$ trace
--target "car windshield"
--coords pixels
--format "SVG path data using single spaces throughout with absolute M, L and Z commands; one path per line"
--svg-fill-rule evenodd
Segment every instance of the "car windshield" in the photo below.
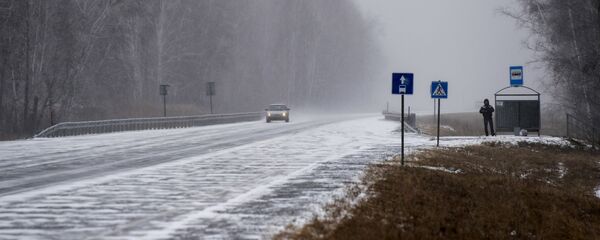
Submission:
M 269 108 L 269 110 L 278 111 L 286 110 L 288 108 L 284 105 L 270 105 Z

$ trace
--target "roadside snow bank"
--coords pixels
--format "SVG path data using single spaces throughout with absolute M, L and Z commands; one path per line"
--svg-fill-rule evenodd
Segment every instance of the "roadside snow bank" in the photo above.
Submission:
M 476 145 L 486 143 L 498 142 L 511 144 L 513 145 L 517 145 L 522 142 L 529 143 L 536 143 L 552 145 L 561 146 L 565 147 L 570 146 L 569 142 L 563 138 L 558 137 L 542 136 L 541 137 L 535 136 L 526 136 L 528 137 L 518 136 L 502 135 L 500 136 L 488 137 L 484 136 L 446 137 L 440 137 L 440 146 L 449 147 L 461 147 L 471 145 Z
M 462 173 L 462 170 L 460 169 L 450 169 L 442 167 L 426 166 L 414 166 L 416 167 L 430 170 L 439 171 L 456 174 Z

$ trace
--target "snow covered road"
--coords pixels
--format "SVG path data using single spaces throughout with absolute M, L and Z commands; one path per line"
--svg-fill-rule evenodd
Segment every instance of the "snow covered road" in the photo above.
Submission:
M 338 117 L 297 119 L 291 124 L 254 122 L 183 129 L 131 132 L 100 135 L 7 142 L 0 143 L 0 239 L 260 239 L 272 235 L 290 223 L 301 223 L 320 210 L 321 206 L 343 191 L 350 183 L 356 182 L 367 164 L 386 159 L 398 154 L 400 142 L 398 122 L 385 121 L 378 115 L 357 115 Z M 540 141 L 540 138 L 527 138 L 501 137 L 488 139 L 479 137 L 448 137 L 441 140 L 442 146 L 458 146 L 492 140 L 512 141 L 523 140 Z M 427 136 L 407 134 L 406 139 L 409 150 L 434 146 L 436 141 Z
M 304 221 L 351 182 L 356 180 L 366 165 L 396 153 L 399 139 L 395 131 L 400 124 L 381 120 L 379 116 L 354 116 L 344 122 L 337 118 L 322 118 L 318 120 L 300 120 L 290 124 L 254 122 L 185 129 L 149 131 L 0 143 L 0 155 L 1 187 L 3 194 L 0 198 L 0 239 L 133 239 L 262 238 L 274 233 L 294 220 Z M 408 135 L 420 142 L 430 140 L 414 135 Z
M 0 195 L 8 194 L 48 185 L 62 181 L 72 181 L 76 179 L 105 175 L 116 172 L 148 166 L 212 152 L 317 127 L 326 124 L 339 121 L 339 118 L 325 118 L 317 120 L 302 120 L 289 124 L 266 124 L 257 122 L 184 129 L 132 132 L 76 137 L 49 139 L 44 138 L 32 140 L 0 143 Z

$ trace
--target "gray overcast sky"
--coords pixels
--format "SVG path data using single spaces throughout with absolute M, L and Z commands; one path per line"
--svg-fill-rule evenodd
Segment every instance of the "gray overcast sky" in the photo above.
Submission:
M 543 91 L 541 83 L 543 72 L 539 64 L 526 64 L 533 60 L 533 53 L 525 48 L 522 42 L 529 36 L 527 30 L 518 28 L 515 21 L 499 13 L 498 9 L 505 7 L 519 8 L 515 0 L 355 0 L 366 16 L 374 21 L 383 52 L 387 60 L 386 75 L 382 76 L 382 84 L 390 86 L 385 89 L 391 91 L 391 72 L 415 72 L 415 95 L 405 98 L 414 111 L 428 113 L 433 110 L 433 104 L 429 92 L 431 81 L 440 80 L 449 82 L 449 100 L 442 100 L 442 112 L 460 112 L 477 111 L 484 98 L 488 98 L 493 102 L 493 94 L 498 90 L 509 85 L 509 65 L 525 65 L 525 85 Z M 392 109 L 399 110 L 400 97 L 386 93 Z

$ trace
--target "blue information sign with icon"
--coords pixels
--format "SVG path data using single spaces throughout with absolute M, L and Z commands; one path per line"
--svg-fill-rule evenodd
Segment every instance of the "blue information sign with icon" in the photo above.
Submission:
M 513 86 L 522 86 L 524 81 L 523 80 L 523 66 L 511 66 L 510 69 L 510 85 Z
M 448 97 L 448 82 L 437 81 L 433 81 L 431 85 L 431 97 L 435 99 L 447 99 Z
M 413 93 L 413 86 L 414 74 L 412 73 L 393 73 L 392 78 L 392 94 L 407 95 L 412 95 Z

